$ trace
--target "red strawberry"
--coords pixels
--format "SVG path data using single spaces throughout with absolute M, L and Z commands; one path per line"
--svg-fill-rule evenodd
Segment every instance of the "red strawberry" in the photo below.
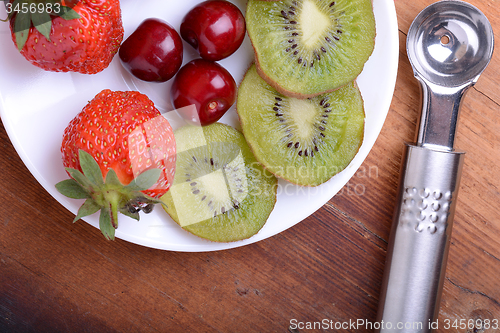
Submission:
M 12 38 L 22 55 L 33 64 L 47 71 L 65 72 L 69 71 L 90 74 L 98 73 L 107 67 L 117 52 L 123 39 L 123 24 L 122 26 L 120 4 L 118 0 L 70 0 L 54 0 L 33 2 L 33 0 L 11 0 L 7 9 L 10 15 Z
M 56 184 L 56 188 L 63 194 L 71 198 L 87 199 L 80 209 L 74 221 L 101 210 L 100 227 L 103 234 L 109 239 L 114 239 L 114 230 L 117 226 L 117 211 L 139 220 L 139 210 L 150 211 L 153 204 L 161 202 L 157 198 L 165 193 L 172 184 L 175 170 L 176 152 L 175 139 L 170 124 L 159 112 L 147 96 L 135 91 L 119 92 L 103 90 L 91 101 L 82 110 L 69 124 L 64 132 L 61 148 L 63 164 L 71 178 Z

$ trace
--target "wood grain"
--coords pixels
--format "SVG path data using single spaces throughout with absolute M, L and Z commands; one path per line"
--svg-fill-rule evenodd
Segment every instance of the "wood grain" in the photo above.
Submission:
M 434 1 L 428 0 L 396 1 L 400 41 L 399 71 L 395 92 L 388 116 L 378 140 L 362 166 L 342 191 L 315 213 L 294 227 L 269 239 L 237 249 L 206 253 L 184 253 L 155 250 L 118 240 L 106 242 L 98 230 L 84 223 L 71 223 L 73 216 L 44 191 L 22 163 L 2 126 L 0 130 L 0 199 L 0 332 L 328 332 L 371 332 L 365 328 L 299 329 L 294 323 L 321 322 L 324 318 L 330 325 L 358 320 L 375 321 L 388 237 L 390 230 L 404 142 L 414 138 L 420 103 L 419 89 L 406 55 L 405 40 L 410 23 L 420 10 Z M 444 320 L 477 319 L 500 320 L 500 223 L 497 210 L 500 203 L 500 82 L 500 59 L 497 51 L 487 70 L 464 100 L 458 132 L 456 146 L 467 152 L 453 232 L 439 319 L 442 326 L 435 332 L 495 332 L 495 330 L 444 329 Z M 493 25 L 497 40 L 500 27 L 499 6 L 492 0 L 468 1 L 485 12 Z

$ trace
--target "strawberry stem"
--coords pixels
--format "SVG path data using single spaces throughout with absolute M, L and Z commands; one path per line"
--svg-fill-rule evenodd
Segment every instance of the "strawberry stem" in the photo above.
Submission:
M 118 214 L 119 208 L 122 206 L 120 205 L 121 199 L 120 194 L 115 191 L 110 191 L 105 194 L 105 200 L 109 203 L 109 207 L 111 211 L 111 217 L 110 215 L 112 225 L 115 229 L 118 228 Z

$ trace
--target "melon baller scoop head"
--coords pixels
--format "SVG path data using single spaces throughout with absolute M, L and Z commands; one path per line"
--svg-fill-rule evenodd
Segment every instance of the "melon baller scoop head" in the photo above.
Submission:
M 462 167 L 464 153 L 454 149 L 454 141 L 461 103 L 468 88 L 474 85 L 492 57 L 494 41 L 492 28 L 486 17 L 475 7 L 462 1 L 444 0 L 428 6 L 414 19 L 407 36 L 407 53 L 417 79 L 420 83 L 422 95 L 422 111 L 415 144 L 407 144 L 404 155 L 397 201 L 389 242 L 377 322 L 381 324 L 379 332 L 431 332 L 439 312 L 439 306 Z

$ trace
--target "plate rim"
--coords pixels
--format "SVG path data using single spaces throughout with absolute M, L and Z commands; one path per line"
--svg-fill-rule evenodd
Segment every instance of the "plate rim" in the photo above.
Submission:
M 399 33 L 395 5 L 392 0 L 378 0 L 376 6 L 384 7 L 384 11 L 388 16 L 385 24 L 389 26 L 388 30 L 391 34 L 387 38 L 391 43 L 393 48 L 387 56 L 395 65 L 388 68 L 387 74 L 390 78 L 387 88 L 387 93 L 391 98 L 384 98 L 384 105 L 378 109 L 384 109 L 383 120 L 379 121 L 375 132 L 378 133 L 367 142 L 365 137 L 362 147 L 369 145 L 369 149 L 360 150 L 349 166 L 342 172 L 348 180 L 337 189 L 328 193 L 330 199 L 338 193 L 340 189 L 344 187 L 363 163 L 373 147 L 381 132 L 391 105 L 396 83 L 399 58 Z M 314 213 L 329 201 L 318 200 L 304 212 L 297 217 L 297 221 L 291 224 L 287 224 L 267 235 L 261 231 L 250 238 L 245 240 L 227 243 L 215 243 L 200 239 L 200 243 L 195 246 L 192 244 L 168 246 L 157 239 L 139 237 L 121 232 L 119 227 L 116 231 L 116 238 L 145 247 L 163 250 L 183 252 L 206 252 L 230 249 L 252 244 L 276 235 L 299 223 Z M 9 138 L 17 153 L 29 171 L 43 188 L 62 206 L 76 215 L 75 200 L 70 201 L 58 193 L 52 183 L 49 183 L 32 162 L 26 151 L 20 142 L 4 104 L 2 94 L 0 94 L 0 117 Z M 89 217 L 83 219 L 96 228 L 95 218 Z M 335 176 L 326 183 L 335 181 Z M 380 21 L 376 19 L 376 24 Z M 283 184 L 283 180 L 278 180 Z

